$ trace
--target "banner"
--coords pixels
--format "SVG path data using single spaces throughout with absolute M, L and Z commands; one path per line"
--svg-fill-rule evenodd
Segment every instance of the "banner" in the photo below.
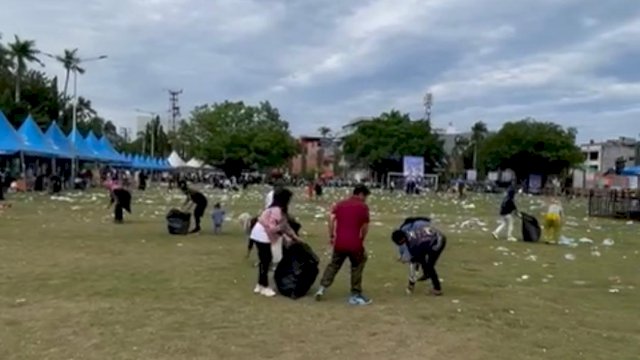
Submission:
M 415 156 L 403 156 L 403 172 L 404 176 L 416 179 L 424 177 L 424 158 Z
M 530 193 L 537 194 L 541 192 L 542 188 L 542 176 L 537 174 L 531 174 L 530 176 L 529 174 L 528 188 Z

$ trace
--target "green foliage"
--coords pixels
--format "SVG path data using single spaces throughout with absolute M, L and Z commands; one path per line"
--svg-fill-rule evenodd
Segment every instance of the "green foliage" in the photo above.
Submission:
M 394 110 L 369 120 L 362 120 L 352 125 L 353 132 L 344 138 L 344 153 L 351 162 L 361 166 L 365 166 L 380 174 L 401 170 L 403 156 L 424 156 L 427 169 L 432 169 L 441 163 L 443 156 L 442 142 L 432 131 L 430 122 L 426 120 L 412 121 L 408 114 L 403 114 L 395 110 Z
M 564 129 L 559 125 L 548 122 L 540 122 L 530 118 L 519 121 L 506 123 L 497 134 L 488 137 L 480 149 L 479 155 L 487 169 L 512 169 L 520 179 L 530 174 L 538 174 L 545 175 L 560 174 L 565 170 L 582 162 L 583 158 L 581 151 L 575 144 L 576 130 L 572 128 Z
M 263 102 L 256 106 L 250 106 L 240 102 L 226 102 L 209 105 L 199 106 L 191 113 L 191 123 L 183 123 L 177 135 L 181 146 L 185 148 L 188 153 L 208 163 L 216 164 L 226 173 L 230 175 L 239 175 L 244 169 L 255 168 L 263 170 L 280 167 L 286 164 L 288 160 L 298 152 L 298 145 L 290 134 L 287 122 L 281 119 L 279 112 L 268 102 Z

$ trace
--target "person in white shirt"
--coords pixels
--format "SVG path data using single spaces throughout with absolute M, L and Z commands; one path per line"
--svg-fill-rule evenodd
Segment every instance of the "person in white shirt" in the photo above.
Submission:
M 299 241 L 298 237 L 288 224 L 288 209 L 289 203 L 293 195 L 290 190 L 282 189 L 274 194 L 273 205 L 264 210 L 251 230 L 250 238 L 255 244 L 258 250 L 259 264 L 259 270 L 258 283 L 254 289 L 254 293 L 269 297 L 275 296 L 275 291 L 269 287 L 269 283 L 268 276 L 271 264 L 274 259 L 272 249 L 281 239 L 283 235 L 288 237 L 291 241 Z
M 273 196 L 275 191 L 275 187 L 272 187 L 272 188 L 267 194 L 265 197 L 265 204 L 264 209 L 266 209 L 270 207 L 273 201 Z

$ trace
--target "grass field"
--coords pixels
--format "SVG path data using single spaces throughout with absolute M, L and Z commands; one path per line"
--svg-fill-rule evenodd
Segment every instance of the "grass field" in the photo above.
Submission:
M 580 199 L 564 206 L 570 215 L 564 234 L 576 240 L 576 247 L 494 241 L 488 233 L 494 227 L 499 196 L 472 195 L 465 206 L 440 194 L 411 198 L 400 194 L 374 193 L 370 200 L 372 223 L 368 244 L 370 260 L 365 271 L 365 292 L 375 301 L 370 307 L 352 307 L 347 304 L 348 266 L 344 268 L 323 303 L 315 303 L 310 297 L 296 301 L 281 297 L 270 299 L 251 294 L 257 275 L 252 260 L 244 259 L 246 244 L 236 217 L 244 211 L 254 212 L 261 207 L 263 188 L 240 194 L 207 193 L 211 203 L 221 200 L 232 217 L 221 236 L 212 236 L 208 217 L 201 236 L 172 237 L 166 233 L 164 213 L 184 199 L 180 194 L 154 188 L 146 193 L 134 193 L 134 214 L 127 217 L 125 225 L 112 224 L 105 193 L 69 194 L 60 200 L 37 194 L 11 195 L 12 209 L 0 210 L 0 359 L 352 359 L 638 359 L 640 352 L 640 264 L 638 224 L 585 217 L 585 205 Z M 389 240 L 390 231 L 407 215 L 428 215 L 450 238 L 438 267 L 443 283 L 444 297 L 426 296 L 426 283 L 412 296 L 405 295 L 406 267 L 395 262 L 397 255 Z M 298 191 L 293 213 L 301 219 L 306 239 L 326 263 L 325 212 L 332 201 L 345 195 L 348 189 L 328 189 L 326 199 L 311 203 Z M 520 197 L 516 200 L 523 211 L 539 214 L 539 198 Z M 604 239 L 613 239 L 614 245 L 602 245 Z

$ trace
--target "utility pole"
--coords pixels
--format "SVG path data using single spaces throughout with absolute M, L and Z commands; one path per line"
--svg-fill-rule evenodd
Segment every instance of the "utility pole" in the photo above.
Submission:
M 433 97 L 432 93 L 426 93 L 423 99 L 423 104 L 425 108 L 425 119 L 428 121 L 432 120 L 431 119 L 431 111 L 433 103 Z
M 169 112 L 171 116 L 171 129 L 174 133 L 176 129 L 176 122 L 180 120 L 180 115 L 179 97 L 183 92 L 183 90 L 170 90 L 169 88 L 168 92 L 170 96 L 170 107 Z

